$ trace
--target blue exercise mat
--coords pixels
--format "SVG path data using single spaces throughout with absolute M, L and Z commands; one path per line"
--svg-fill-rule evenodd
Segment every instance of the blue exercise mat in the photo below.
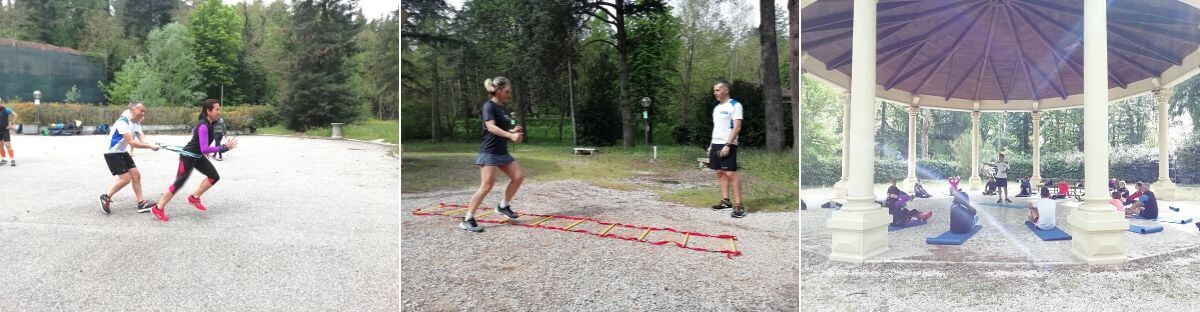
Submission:
M 1049 230 L 1043 230 L 1039 228 L 1033 223 L 1029 221 L 1025 221 L 1025 225 L 1037 236 L 1044 241 L 1048 241 L 1071 240 L 1071 236 L 1057 227 L 1053 229 Z
M 1168 223 L 1177 224 L 1185 224 L 1190 223 L 1194 220 L 1191 218 L 1174 218 L 1161 216 L 1156 219 L 1151 219 L 1143 218 L 1137 215 L 1131 216 L 1136 219 L 1149 220 Z
M 987 202 L 983 202 L 981 203 L 976 203 L 979 205 L 990 206 L 994 207 L 1007 208 L 1028 208 L 1026 207 L 1028 206 L 1019 204 L 1011 203 L 1003 203 Z
M 1141 234 L 1147 234 L 1159 232 L 1163 231 L 1164 227 L 1161 225 L 1142 226 L 1130 224 L 1128 231 Z
M 983 227 L 980 225 L 974 225 L 969 233 L 962 234 L 958 234 L 948 231 L 937 237 L 927 237 L 926 242 L 927 244 L 944 245 L 960 245 L 969 239 L 978 232 Z
M 914 227 L 927 224 L 927 222 L 922 220 L 914 220 L 907 223 L 902 226 L 897 226 L 890 224 L 888 226 L 888 231 L 891 232 L 896 231 L 907 228 Z

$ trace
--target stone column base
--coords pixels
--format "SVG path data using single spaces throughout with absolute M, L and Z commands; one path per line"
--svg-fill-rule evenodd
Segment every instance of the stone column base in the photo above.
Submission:
M 1166 200 L 1170 200 L 1175 199 L 1175 195 L 1177 188 L 1176 184 L 1168 180 L 1159 180 L 1151 185 L 1151 190 L 1155 193 L 1157 198 Z
M 984 185 L 984 181 L 983 181 L 977 176 L 973 176 L 971 177 L 970 177 L 968 182 L 969 190 L 971 191 L 975 191 L 982 190 Z
M 840 210 L 833 213 L 827 221 L 827 227 L 831 232 L 831 260 L 858 263 L 862 263 L 866 260 L 889 251 L 887 226 L 891 221 L 890 215 L 869 199 L 865 200 L 860 199 L 851 202 Z M 867 209 L 864 211 L 854 211 L 859 209 Z
M 1076 208 L 1072 209 L 1068 217 L 1067 228 L 1072 236 L 1071 251 L 1073 255 L 1091 265 L 1110 264 L 1118 264 L 1126 262 L 1128 258 L 1125 241 L 1125 232 L 1128 228 L 1129 223 L 1120 212 L 1112 211 L 1110 206 L 1100 201 L 1093 199 Z M 1107 211 L 1095 212 L 1082 210 L 1089 205 L 1098 205 Z

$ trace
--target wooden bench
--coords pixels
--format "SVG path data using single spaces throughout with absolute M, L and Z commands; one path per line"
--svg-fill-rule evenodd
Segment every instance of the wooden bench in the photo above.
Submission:
M 574 148 L 574 150 L 573 154 L 576 155 L 584 155 L 586 152 L 586 155 L 593 155 L 600 152 L 597 149 L 593 148 Z

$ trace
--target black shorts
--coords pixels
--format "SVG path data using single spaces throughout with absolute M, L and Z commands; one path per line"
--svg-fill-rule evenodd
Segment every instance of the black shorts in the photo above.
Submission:
M 104 157 L 108 167 L 112 175 L 119 175 L 127 173 L 131 169 L 136 168 L 136 165 L 129 153 L 105 153 Z
M 727 171 L 737 171 L 737 145 L 730 145 L 730 150 L 727 157 L 720 157 L 720 151 L 726 145 L 722 144 L 711 144 L 710 148 L 711 152 L 709 156 L 709 168 L 714 170 Z
M 1007 178 L 996 178 L 995 185 L 996 188 L 1007 188 L 1007 184 L 1008 182 Z
M 0 129 L 0 141 L 11 142 L 10 130 L 6 129 Z

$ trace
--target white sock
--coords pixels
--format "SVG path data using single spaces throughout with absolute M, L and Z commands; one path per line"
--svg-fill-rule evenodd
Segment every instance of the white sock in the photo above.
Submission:
M 473 209 L 468 209 L 465 214 L 464 219 L 464 221 L 468 219 L 474 219 L 474 213 Z
M 501 206 L 499 207 L 506 207 L 508 206 L 508 202 L 505 200 L 501 200 L 499 205 Z

